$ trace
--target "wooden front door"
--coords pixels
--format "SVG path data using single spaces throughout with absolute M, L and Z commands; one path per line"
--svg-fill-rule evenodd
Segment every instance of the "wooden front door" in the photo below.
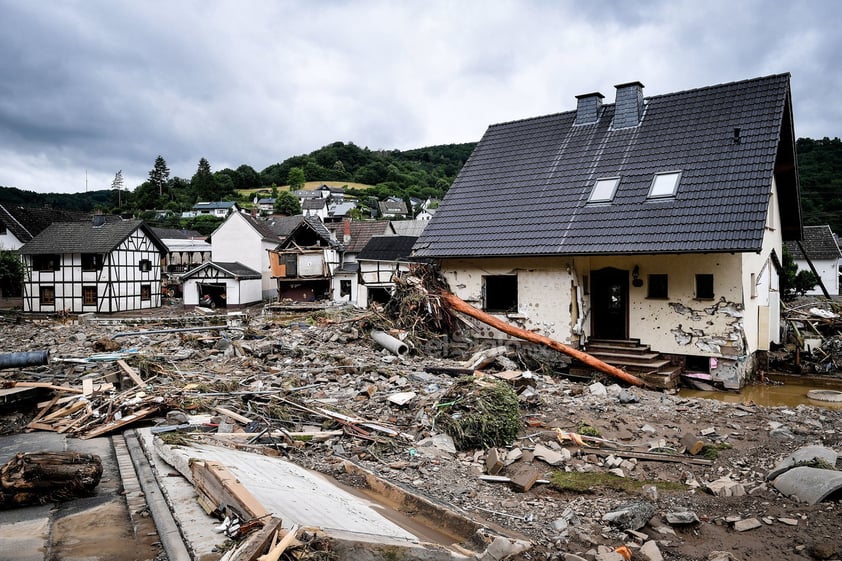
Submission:
M 628 313 L 629 275 L 628 271 L 614 268 L 605 268 L 591 272 L 591 283 L 592 337 L 602 339 L 628 339 Z

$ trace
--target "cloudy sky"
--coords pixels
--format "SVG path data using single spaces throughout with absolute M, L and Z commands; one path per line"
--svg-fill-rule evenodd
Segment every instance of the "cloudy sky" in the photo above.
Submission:
M 575 109 L 575 95 L 600 90 L 613 103 L 615 84 L 639 80 L 648 96 L 784 72 L 791 73 L 797 137 L 842 137 L 842 32 L 842 3 L 837 0 L 603 0 L 483 0 L 327 1 L 235 0 L 0 0 L 0 185 L 41 192 L 79 192 L 109 188 L 118 169 L 130 190 L 146 179 L 157 155 L 165 157 L 173 175 L 190 179 L 204 156 L 214 171 L 247 163 L 257 170 L 339 140 L 374 149 L 406 149 L 479 140 L 489 124 Z

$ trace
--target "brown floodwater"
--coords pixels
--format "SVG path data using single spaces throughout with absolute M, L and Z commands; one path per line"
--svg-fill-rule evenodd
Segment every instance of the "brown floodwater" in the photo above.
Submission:
M 752 403 L 764 406 L 779 406 L 794 407 L 802 404 L 823 407 L 831 409 L 842 409 L 842 402 L 830 402 L 811 399 L 807 397 L 807 391 L 815 389 L 827 389 L 827 385 L 809 385 L 790 383 L 785 383 L 781 385 L 769 384 L 748 385 L 739 391 L 706 391 L 684 388 L 680 389 L 679 395 L 683 397 L 712 399 L 732 403 Z M 842 390 L 839 386 L 833 389 Z

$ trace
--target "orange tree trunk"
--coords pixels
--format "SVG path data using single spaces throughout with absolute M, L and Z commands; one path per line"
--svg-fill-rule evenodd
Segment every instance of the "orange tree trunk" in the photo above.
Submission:
M 638 386 L 645 386 L 644 382 L 639 378 L 620 369 L 606 363 L 588 354 L 549 338 L 511 325 L 470 305 L 450 292 L 442 291 L 441 297 L 451 308 L 474 318 L 505 333 L 524 340 L 543 345 L 573 357 L 589 366 L 619 379 L 631 385 Z

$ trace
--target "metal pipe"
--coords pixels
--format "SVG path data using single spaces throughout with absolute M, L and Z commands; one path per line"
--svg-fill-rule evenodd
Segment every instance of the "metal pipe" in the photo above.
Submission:
M 29 352 L 17 352 L 0 354 L 0 369 L 43 365 L 47 364 L 49 356 L 49 351 L 33 351 Z
M 373 340 L 391 352 L 401 357 L 409 351 L 409 347 L 404 343 L 398 339 L 380 330 L 375 330 L 370 333 Z

